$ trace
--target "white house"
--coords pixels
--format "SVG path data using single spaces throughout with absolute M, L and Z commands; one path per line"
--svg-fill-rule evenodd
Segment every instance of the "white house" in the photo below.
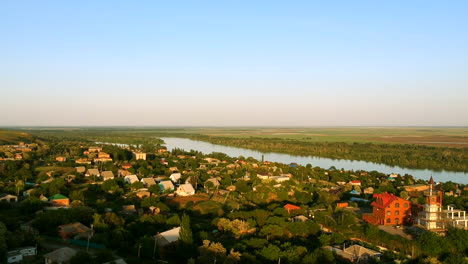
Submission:
M 176 191 L 176 194 L 182 196 L 187 196 L 194 195 L 195 193 L 195 191 L 192 185 L 190 184 L 183 184 L 179 186 Z
M 22 262 L 23 258 L 29 256 L 34 256 L 37 254 L 37 250 L 36 247 L 31 247 L 26 247 L 15 249 L 17 250 L 9 251 L 7 254 L 7 263 L 17 263 Z
M 138 182 L 139 180 L 137 176 L 135 175 L 128 175 L 124 177 L 124 181 L 129 184 L 133 184 L 134 182 Z
M 177 183 L 180 178 L 181 180 L 181 175 L 182 177 L 181 173 L 173 173 L 170 175 L 170 179 L 175 183 Z
M 180 231 L 180 227 L 177 227 L 155 235 L 155 239 L 158 245 L 160 246 L 164 246 L 171 243 L 176 241 L 179 239 L 180 235 L 179 236 Z
M 6 194 L 1 194 L 0 197 L 0 201 L 12 202 L 16 202 L 18 201 L 18 197 L 14 195 Z

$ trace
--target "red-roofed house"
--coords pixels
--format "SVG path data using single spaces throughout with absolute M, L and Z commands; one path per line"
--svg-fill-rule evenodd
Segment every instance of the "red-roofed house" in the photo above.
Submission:
M 374 194 L 373 197 L 377 199 L 371 204 L 373 208 L 373 214 L 363 214 L 363 219 L 368 222 L 375 225 L 397 225 L 402 224 L 409 221 L 411 213 L 411 202 L 401 198 L 389 193 L 385 193 L 379 194 Z
M 357 180 L 353 180 L 349 182 L 352 184 L 350 185 L 357 186 L 361 186 L 361 181 Z
M 288 212 L 289 213 L 294 210 L 300 210 L 301 208 L 297 206 L 290 204 L 286 204 L 284 207 Z
M 131 168 L 132 168 L 132 164 L 128 163 L 126 163 L 122 165 L 122 168 L 126 170 L 127 170 Z

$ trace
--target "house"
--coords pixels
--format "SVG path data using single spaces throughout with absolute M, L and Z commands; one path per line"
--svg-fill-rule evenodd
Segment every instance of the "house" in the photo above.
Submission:
M 86 177 L 94 176 L 99 177 L 100 175 L 100 173 L 98 169 L 88 169 L 85 174 Z
M 16 153 L 14 157 L 15 160 L 19 160 L 23 159 L 23 158 L 22 154 L 18 153 Z
M 299 216 L 295 216 L 295 217 L 291 219 L 295 222 L 304 222 L 309 221 L 309 218 L 305 217 L 307 216 L 301 215 L 297 215 Z
M 129 184 L 133 184 L 134 182 L 138 182 L 139 180 L 137 176 L 135 175 L 128 175 L 124 177 L 124 181 Z
M 174 186 L 172 182 L 170 181 L 161 181 L 159 184 L 161 191 L 161 192 L 172 191 L 174 190 Z
M 178 173 L 172 173 L 170 177 L 169 175 L 169 180 L 170 178 L 173 183 L 177 183 L 180 179 L 181 177 L 182 179 L 182 174 L 181 174 L 177 172 Z
M 118 177 L 124 177 L 130 175 L 132 175 L 132 173 L 127 170 L 125 170 L 119 169 L 117 173 L 118 175 Z
M 91 160 L 90 162 L 88 159 L 82 158 L 78 158 L 80 159 L 75 160 L 75 163 L 80 164 L 91 164 Z
M 194 195 L 195 193 L 195 191 L 192 185 L 190 184 L 182 184 L 177 188 L 176 193 L 177 195 L 182 196 L 187 196 Z
M 301 208 L 297 206 L 291 204 L 287 204 L 284 206 L 284 210 L 285 208 L 290 215 L 291 211 L 298 210 L 302 209 Z
M 429 185 L 421 184 L 413 184 L 415 185 L 411 185 L 403 186 L 407 192 L 423 192 L 429 190 L 430 186 Z
M 218 180 L 219 179 L 213 178 L 208 179 L 205 183 L 205 187 L 206 189 L 206 185 L 209 181 L 210 182 L 212 183 L 214 187 L 219 186 L 220 184 Z
M 156 184 L 155 180 L 153 180 L 155 179 L 150 177 L 148 178 L 142 178 L 141 181 L 144 185 L 144 186 L 148 188 L 149 187 Z
M 14 195 L 9 194 L 5 194 L 5 193 L 0 195 L 0 202 L 3 201 L 10 202 L 8 203 L 16 202 L 18 201 L 18 197 Z
M 269 179 L 269 175 L 267 174 L 257 174 L 257 177 L 263 180 Z
M 205 158 L 204 160 L 208 162 L 209 164 L 213 164 L 218 165 L 216 164 L 220 163 L 220 160 L 215 158 Z
M 92 146 L 88 148 L 88 152 L 92 153 L 95 152 L 100 152 L 102 151 L 102 147 Z
M 132 155 L 134 159 L 139 160 L 146 160 L 146 153 L 138 152 L 132 152 Z
M 98 158 L 110 158 L 110 154 L 103 152 L 99 152 L 98 154 Z
M 361 186 L 361 181 L 357 180 L 353 180 L 349 182 L 352 186 Z
M 93 232 L 93 230 L 91 229 L 79 222 L 63 225 L 58 226 L 58 233 L 61 238 L 65 240 L 66 239 L 86 239 L 91 236 L 92 236 Z
M 337 202 L 336 204 L 338 208 L 344 208 L 348 207 L 349 203 L 348 205 L 348 202 Z
M 111 159 L 110 154 L 103 152 L 99 152 L 98 155 L 98 157 L 94 159 L 94 162 L 105 162 L 112 161 L 112 157 Z
M 155 238 L 157 245 L 161 247 L 167 245 L 176 241 L 179 239 L 180 227 L 176 227 L 176 228 L 171 229 L 161 233 L 157 233 L 159 234 L 155 235 Z
M 65 162 L 66 161 L 66 157 L 61 156 L 57 156 L 59 157 L 56 157 L 56 161 L 61 162 Z
M 85 173 L 86 169 L 84 166 L 78 166 L 80 167 L 75 167 L 76 172 L 79 173 Z
M 360 192 L 356 190 L 353 190 L 349 192 L 351 195 L 360 195 L 361 193 Z
M 55 194 L 57 195 L 50 196 L 48 200 L 51 205 L 55 207 L 69 206 L 70 203 L 69 198 L 66 197 L 66 196 L 59 194 Z
M 68 247 L 64 247 L 44 255 L 45 260 L 45 264 L 50 264 L 54 263 L 55 264 L 61 264 L 68 263 L 73 256 L 77 253 L 77 250 Z
M 178 171 L 178 168 L 176 167 L 170 167 L 169 170 L 170 171 L 173 173 L 174 172 Z
M 125 214 L 133 214 L 137 213 L 137 211 L 135 207 L 135 205 L 123 205 L 122 208 L 122 213 Z
M 23 191 L 23 195 L 24 197 L 28 197 L 32 195 L 31 194 L 37 189 L 31 188 L 33 189 L 30 189 Z
M 338 247 L 334 247 L 328 246 L 323 248 L 328 249 L 340 256 L 352 262 L 361 263 L 368 263 L 371 258 L 374 258 L 378 260 L 382 255 L 381 253 L 364 247 L 356 244 L 352 245 L 347 248 L 345 247 L 342 249 Z
M 373 197 L 377 199 L 371 203 L 374 211 L 370 214 L 363 214 L 363 219 L 368 222 L 375 225 L 399 225 L 408 222 L 411 214 L 411 203 L 406 200 L 389 193 L 385 193 L 379 194 L 374 194 Z
M 122 167 L 124 170 L 128 170 L 128 169 L 132 168 L 132 164 L 128 163 L 126 163 L 122 165 Z
M 367 187 L 369 188 L 365 188 L 363 192 L 365 193 L 363 194 L 373 194 L 375 190 L 374 189 L 373 187 Z
M 151 193 L 146 189 L 141 189 L 137 191 L 136 196 L 140 198 L 141 199 L 143 199 L 145 197 L 150 197 L 151 195 Z
M 31 246 L 29 247 L 18 248 L 12 251 L 7 252 L 7 263 L 17 263 L 22 262 L 24 257 L 33 256 L 37 255 L 37 248 Z
M 109 180 L 110 180 L 114 179 L 114 175 L 112 171 L 104 171 L 101 173 L 101 177 L 102 177 L 104 181 Z
M 290 178 L 286 176 L 271 176 L 269 179 L 273 180 L 279 183 L 290 180 Z

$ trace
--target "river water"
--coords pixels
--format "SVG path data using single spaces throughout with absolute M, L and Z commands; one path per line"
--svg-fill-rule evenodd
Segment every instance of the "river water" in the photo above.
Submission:
M 417 179 L 429 180 L 432 174 L 435 181 L 442 181 L 440 182 L 451 181 L 466 184 L 468 184 L 468 173 L 447 171 L 437 171 L 425 169 L 412 169 L 369 162 L 352 160 L 334 159 L 312 156 L 304 156 L 266 152 L 268 153 L 247 149 L 220 145 L 194 140 L 182 138 L 173 138 L 166 137 L 161 139 L 165 141 L 165 146 L 170 150 L 177 148 L 188 150 L 195 150 L 207 154 L 214 152 L 221 152 L 233 157 L 237 157 L 241 156 L 248 157 L 252 157 L 260 161 L 263 154 L 265 159 L 263 160 L 288 164 L 294 162 L 301 165 L 305 165 L 310 164 L 315 167 L 316 166 L 327 169 L 334 166 L 338 169 L 353 170 L 360 170 L 373 171 L 373 170 L 387 174 L 396 173 L 401 175 L 408 174 L 412 175 Z

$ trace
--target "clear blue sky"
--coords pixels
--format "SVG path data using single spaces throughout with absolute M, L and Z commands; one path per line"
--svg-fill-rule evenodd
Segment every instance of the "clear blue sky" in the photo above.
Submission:
M 220 126 L 229 125 L 310 126 L 441 125 L 468 126 L 468 1 L 225 1 L 0 1 L 0 126 L 15 125 L 177 125 Z

